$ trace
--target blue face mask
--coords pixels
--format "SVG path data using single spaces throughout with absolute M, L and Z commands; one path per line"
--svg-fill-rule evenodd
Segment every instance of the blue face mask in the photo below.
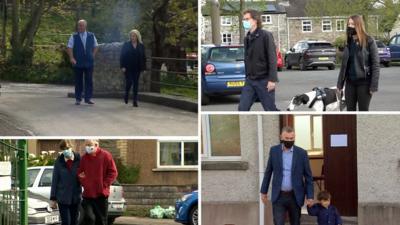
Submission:
M 70 149 L 67 149 L 63 151 L 63 153 L 64 157 L 68 159 L 72 158 L 72 153 L 73 155 L 71 147 Z
M 248 30 L 251 29 L 251 23 L 249 21 L 245 20 L 242 21 L 244 29 Z
M 86 145 L 85 150 L 87 154 L 91 154 L 94 150 L 94 146 L 87 146 Z

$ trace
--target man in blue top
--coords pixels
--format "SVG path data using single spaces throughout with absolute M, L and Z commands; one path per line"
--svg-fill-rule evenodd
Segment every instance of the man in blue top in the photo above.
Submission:
M 268 203 L 268 199 L 267 195 L 272 175 L 273 174 L 271 199 L 273 208 L 273 219 L 275 225 L 285 225 L 285 215 L 288 211 L 291 225 L 300 225 L 300 221 L 301 207 L 303 206 L 305 199 L 305 195 L 307 198 L 306 203 L 308 206 L 312 204 L 314 195 L 313 186 L 313 181 L 307 152 L 303 149 L 294 145 L 295 135 L 293 128 L 289 127 L 283 127 L 280 137 L 281 139 L 281 144 L 271 147 L 267 166 L 261 188 L 261 197 L 264 204 Z
M 68 42 L 67 47 L 67 52 L 74 70 L 75 76 L 75 91 L 76 105 L 80 105 L 82 100 L 83 82 L 83 78 L 85 85 L 84 92 L 85 103 L 92 105 L 95 102 L 91 101 L 93 89 L 93 78 L 92 76 L 93 72 L 94 58 L 98 49 L 98 43 L 96 38 L 94 34 L 86 31 L 87 26 L 87 22 L 84 20 L 79 20 L 76 33 L 72 34 Z

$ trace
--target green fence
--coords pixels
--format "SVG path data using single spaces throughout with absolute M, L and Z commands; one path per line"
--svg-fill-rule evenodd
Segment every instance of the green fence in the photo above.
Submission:
M 0 140 L 0 214 L 0 225 L 28 225 L 27 190 L 27 158 L 26 141 L 20 140 Z

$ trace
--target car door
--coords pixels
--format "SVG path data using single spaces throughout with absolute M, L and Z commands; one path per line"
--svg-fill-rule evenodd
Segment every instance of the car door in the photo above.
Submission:
M 391 55 L 391 59 L 394 60 L 400 60 L 400 36 L 395 36 L 390 40 L 389 45 Z
M 50 193 L 51 189 L 52 179 L 53 169 L 49 168 L 47 168 L 43 170 L 43 171 L 38 184 L 38 194 L 48 199 L 50 198 Z
M 299 42 L 296 48 L 295 47 L 295 51 L 293 55 L 293 60 L 292 65 L 299 65 L 299 61 L 302 55 L 302 53 L 304 46 L 304 42 Z
M 293 65 L 296 61 L 295 59 L 296 49 L 298 48 L 299 44 L 300 43 L 297 43 L 290 49 L 294 51 L 290 51 L 287 53 L 286 60 L 289 65 Z

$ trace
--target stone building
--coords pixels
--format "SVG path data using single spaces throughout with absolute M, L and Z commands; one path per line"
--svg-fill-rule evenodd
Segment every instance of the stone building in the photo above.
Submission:
M 400 128 L 399 115 L 312 115 L 209 115 L 202 118 L 203 137 L 202 164 L 202 225 L 224 224 L 245 225 L 272 225 L 272 207 L 270 203 L 266 205 L 261 203 L 259 192 L 269 154 L 270 147 L 279 143 L 279 135 L 281 127 L 288 125 L 293 126 L 296 131 L 296 145 L 307 149 L 314 180 L 315 195 L 321 190 L 328 190 L 332 195 L 332 204 L 337 207 L 344 219 L 344 224 L 359 224 L 366 225 L 387 224 L 392 225 L 397 224 L 400 219 L 400 194 L 397 190 L 400 185 L 400 153 L 397 149 L 397 140 L 400 135 Z M 302 208 L 302 224 L 316 224 L 315 218 L 306 216 L 306 208 Z

